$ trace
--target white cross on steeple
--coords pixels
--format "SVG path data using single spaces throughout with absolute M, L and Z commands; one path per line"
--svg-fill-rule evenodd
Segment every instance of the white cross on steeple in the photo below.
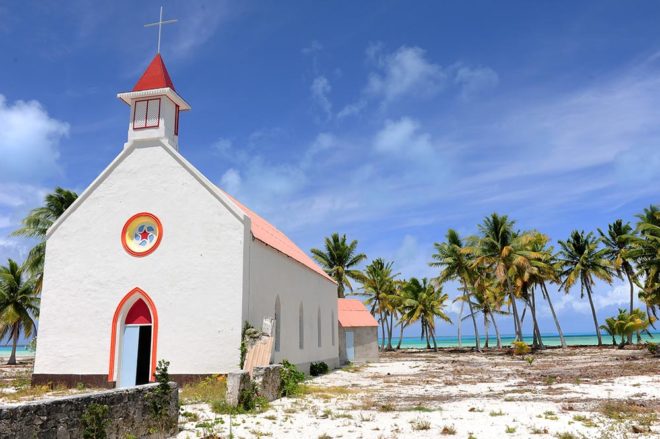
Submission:
M 163 21 L 163 8 L 161 5 L 160 10 L 160 18 L 158 22 L 151 23 L 143 25 L 146 27 L 158 26 L 158 40 L 157 53 L 160 53 L 161 33 L 162 25 L 165 24 L 169 24 L 174 23 L 178 21 L 177 19 L 174 19 Z

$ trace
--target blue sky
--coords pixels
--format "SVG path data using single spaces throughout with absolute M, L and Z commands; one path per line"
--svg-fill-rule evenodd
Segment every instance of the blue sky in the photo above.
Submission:
M 634 214 L 660 199 L 660 5 L 656 2 L 534 2 L 405 2 L 383 1 L 347 2 L 164 2 L 166 17 L 180 20 L 163 28 L 162 54 L 178 91 L 194 108 L 181 117 L 180 151 L 208 177 L 284 230 L 304 249 L 320 245 L 323 237 L 336 230 L 358 240 L 366 255 L 394 260 L 403 276 L 433 276 L 428 266 L 433 242 L 441 240 L 449 227 L 470 235 L 484 216 L 494 211 L 510 215 L 521 229 L 537 228 L 555 240 L 566 238 L 572 229 L 594 230 L 617 218 L 634 221 Z M 142 26 L 157 19 L 160 2 L 25 2 L 0 4 L 0 157 L 0 259 L 24 257 L 28 243 L 7 236 L 29 209 L 56 185 L 82 191 L 123 148 L 129 111 L 114 95 L 131 88 L 155 53 L 156 31 Z M 584 332 L 592 329 L 588 306 L 576 291 L 553 296 L 566 332 Z M 626 302 L 626 286 L 597 286 L 598 317 L 604 319 Z M 554 330 L 549 316 L 541 308 L 542 331 Z M 509 321 L 500 322 L 504 333 L 513 332 Z M 441 324 L 441 335 L 455 331 Z

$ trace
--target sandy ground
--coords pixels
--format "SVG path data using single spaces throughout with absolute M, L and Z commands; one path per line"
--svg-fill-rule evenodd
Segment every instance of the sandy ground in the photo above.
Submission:
M 554 349 L 533 354 L 533 363 L 501 352 L 479 354 L 448 349 L 437 353 L 419 352 L 385 353 L 378 363 L 338 370 L 308 381 L 308 388 L 303 396 L 272 401 L 269 409 L 262 414 L 234 416 L 231 421 L 233 435 L 237 438 L 267 437 L 286 438 L 433 438 L 444 436 L 462 438 L 525 438 L 529 437 L 590 438 L 641 438 L 660 437 L 660 361 L 643 350 L 626 350 L 586 348 L 572 348 L 565 350 Z M 215 415 L 206 404 L 182 406 L 181 429 L 176 438 L 229 437 L 229 415 Z

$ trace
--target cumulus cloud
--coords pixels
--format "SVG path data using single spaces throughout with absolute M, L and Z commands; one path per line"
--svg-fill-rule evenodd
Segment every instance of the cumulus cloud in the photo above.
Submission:
M 231 194 L 237 193 L 240 187 L 241 181 L 240 172 L 233 168 L 230 168 L 222 175 L 221 180 L 221 187 L 226 191 Z
M 374 59 L 379 70 L 370 74 L 366 88 L 366 93 L 373 96 L 381 97 L 387 103 L 405 96 L 431 97 L 446 85 L 447 75 L 440 66 L 431 62 L 427 59 L 425 50 L 418 47 L 412 47 L 402 46 L 393 53 L 384 55 L 379 50 L 371 49 L 367 56 Z
M 12 104 L 8 103 L 4 96 L 0 95 L 0 127 L 2 131 L 0 138 L 0 154 L 3 158 L 0 162 L 0 180 L 7 181 L 14 181 L 37 180 L 56 174 L 59 170 L 58 162 L 60 141 L 69 134 L 69 124 L 50 117 L 47 112 L 38 101 L 17 101 Z
M 403 155 L 411 157 L 427 156 L 433 152 L 433 147 L 431 141 L 431 137 L 428 133 L 420 132 L 420 123 L 417 121 L 408 117 L 403 117 L 397 121 L 386 120 L 383 128 L 376 134 L 374 142 L 374 150 L 380 153 Z
M 461 96 L 463 100 L 468 100 L 479 94 L 485 90 L 495 87 L 499 82 L 499 76 L 495 71 L 487 67 L 481 67 L 473 68 L 461 65 L 457 67 L 453 81 L 461 87 Z
M 312 98 L 316 105 L 324 112 L 325 116 L 329 119 L 332 114 L 332 105 L 329 98 L 329 94 L 331 91 L 331 87 L 328 79 L 324 76 L 318 76 L 313 81 L 310 87 Z

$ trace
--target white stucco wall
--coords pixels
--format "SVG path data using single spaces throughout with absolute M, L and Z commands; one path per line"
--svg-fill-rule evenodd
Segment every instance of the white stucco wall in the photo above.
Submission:
M 280 335 L 280 351 L 273 354 L 276 363 L 286 359 L 308 371 L 309 362 L 324 361 L 331 367 L 338 366 L 338 347 L 337 322 L 331 323 L 331 315 L 337 320 L 337 300 L 336 285 L 298 262 L 257 240 L 252 240 L 250 248 L 250 294 L 248 300 L 249 322 L 259 328 L 264 317 L 274 318 L 276 297 L 279 296 L 281 308 Z M 299 349 L 299 306 L 302 301 L 304 312 L 304 349 Z M 317 314 L 320 307 L 321 313 L 321 326 L 322 346 L 318 347 Z M 334 328 L 334 346 L 331 329 Z
M 48 239 L 38 340 L 34 372 L 38 374 L 108 374 L 112 316 L 120 300 L 136 286 L 144 290 L 155 302 L 159 319 L 157 358 L 169 360 L 171 374 L 199 374 L 223 372 L 238 369 L 243 306 L 242 291 L 247 278 L 244 269 L 245 223 L 216 198 L 160 145 L 134 149 L 59 226 Z M 120 237 L 125 222 L 137 212 L 150 212 L 159 218 L 163 226 L 163 237 L 159 247 L 147 257 L 133 257 L 123 249 Z
M 146 91 L 144 96 L 135 98 L 131 102 L 128 130 L 128 141 L 158 138 L 166 138 L 175 148 L 178 148 L 178 135 L 175 135 L 175 103 L 165 95 L 158 95 L 152 96 Z M 136 101 L 144 100 L 147 99 L 160 99 L 160 115 L 158 127 L 135 129 L 133 128 L 134 106 Z

